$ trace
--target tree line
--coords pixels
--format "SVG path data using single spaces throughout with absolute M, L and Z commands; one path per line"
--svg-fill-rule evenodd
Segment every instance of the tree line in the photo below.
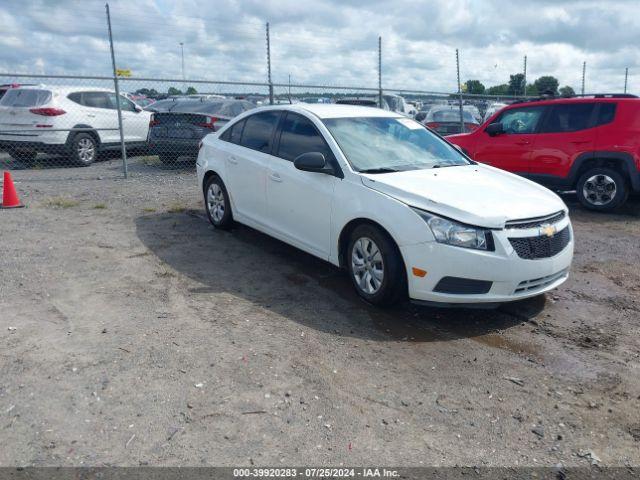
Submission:
M 525 76 L 521 73 L 511 75 L 508 83 L 492 86 L 487 88 L 478 80 L 468 80 L 462 87 L 465 93 L 485 95 L 504 95 L 517 96 L 525 94 Z M 572 87 L 567 85 L 559 88 L 560 83 L 556 77 L 552 76 L 541 76 L 532 83 L 526 84 L 526 95 L 531 96 L 536 96 L 544 94 L 549 94 L 565 96 L 575 95 L 575 91 Z

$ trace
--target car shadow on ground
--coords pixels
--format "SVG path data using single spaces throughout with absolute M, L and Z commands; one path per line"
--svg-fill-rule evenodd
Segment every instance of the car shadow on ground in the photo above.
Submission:
M 223 292 L 242 298 L 308 327 L 334 334 L 379 340 L 400 340 L 412 342 L 426 342 L 485 336 L 484 340 L 491 341 L 487 334 L 498 332 L 533 318 L 545 308 L 545 297 L 541 296 L 505 305 L 497 309 L 458 309 L 417 306 L 408 302 L 389 309 L 382 309 L 368 304 L 357 296 L 346 273 L 330 264 L 250 228 L 238 224 L 230 233 L 213 229 L 202 211 L 189 210 L 181 213 L 163 213 L 144 215 L 136 218 L 137 235 L 145 246 L 165 265 L 204 285 L 190 290 L 193 295 Z

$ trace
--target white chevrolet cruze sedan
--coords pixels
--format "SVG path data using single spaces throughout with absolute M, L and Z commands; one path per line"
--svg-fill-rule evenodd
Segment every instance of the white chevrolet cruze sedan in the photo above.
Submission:
M 497 304 L 534 296 L 555 288 L 567 279 L 573 253 L 573 233 L 565 203 L 554 193 L 521 177 L 471 161 L 453 146 L 417 122 L 392 112 L 360 106 L 317 104 L 297 104 L 260 108 L 239 116 L 219 131 L 203 138 L 197 162 L 198 179 L 209 219 L 216 228 L 229 228 L 235 220 L 346 269 L 358 294 L 375 305 L 389 305 L 407 296 L 414 302 L 456 305 Z

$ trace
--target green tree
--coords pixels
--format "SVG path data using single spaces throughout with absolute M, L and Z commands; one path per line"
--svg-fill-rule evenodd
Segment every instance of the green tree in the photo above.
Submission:
M 485 86 L 478 80 L 468 80 L 466 83 L 466 87 L 467 93 L 474 94 L 484 94 L 485 92 Z
M 566 85 L 568 86 L 561 87 L 559 90 L 560 95 L 564 97 L 567 97 L 575 95 L 575 93 L 574 89 L 570 86 Z
M 509 86 L 508 84 L 502 84 L 500 85 L 492 86 L 487 89 L 486 93 L 490 95 L 506 95 L 508 94 Z
M 186 95 L 194 95 L 198 93 L 196 89 L 192 86 L 189 86 L 186 91 Z
M 508 86 L 508 93 L 511 95 L 521 95 L 524 93 L 525 79 L 524 74 L 520 73 L 514 75 L 510 75 L 510 78 Z
M 526 92 L 527 96 L 537 96 L 540 94 L 539 93 L 535 84 L 529 83 L 527 86 Z
M 168 95 L 182 95 L 182 91 L 174 87 L 169 87 L 168 91 Z
M 558 95 L 558 89 L 559 83 L 558 79 L 552 76 L 542 76 L 535 80 L 534 84 L 539 94 L 544 94 L 551 93 L 554 95 Z

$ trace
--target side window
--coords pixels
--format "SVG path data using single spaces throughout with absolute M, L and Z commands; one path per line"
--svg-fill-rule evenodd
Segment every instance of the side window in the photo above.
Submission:
M 590 128 L 591 117 L 596 103 L 575 103 L 573 104 L 559 104 L 553 106 L 540 132 L 547 133 L 572 132 Z
M 331 161 L 333 155 L 330 149 L 316 128 L 310 120 L 301 115 L 291 113 L 287 113 L 286 117 L 282 125 L 282 131 L 277 156 L 287 160 L 292 161 L 298 156 L 304 153 L 313 152 L 318 152 L 322 153 L 327 161 Z
M 495 121 L 502 123 L 504 130 L 506 134 L 529 134 L 534 133 L 541 117 L 545 107 L 541 106 L 529 107 L 509 109 L 503 112 Z
M 264 111 L 250 116 L 246 119 L 240 143 L 243 146 L 255 150 L 267 153 L 271 150 L 273 134 L 281 114 L 281 111 Z
M 127 98 L 120 96 L 119 100 L 120 102 L 120 107 L 122 111 L 127 111 L 136 112 L 135 104 Z M 111 109 L 117 109 L 116 98 L 115 93 L 108 93 L 109 98 L 111 103 Z
M 111 105 L 109 98 L 107 94 L 102 92 L 82 92 L 82 98 L 81 103 L 85 106 L 93 108 L 97 108 L 110 109 Z
M 610 123 L 614 120 L 615 116 L 616 108 L 616 103 L 600 103 L 599 106 L 598 116 L 596 122 L 596 126 L 604 125 Z
M 226 141 L 231 143 L 240 144 L 240 141 L 245 121 L 243 120 L 237 123 L 236 123 L 226 130 L 220 137 L 221 140 Z
M 79 92 L 73 92 L 75 93 L 70 93 L 67 98 L 75 103 L 82 105 L 81 93 Z

